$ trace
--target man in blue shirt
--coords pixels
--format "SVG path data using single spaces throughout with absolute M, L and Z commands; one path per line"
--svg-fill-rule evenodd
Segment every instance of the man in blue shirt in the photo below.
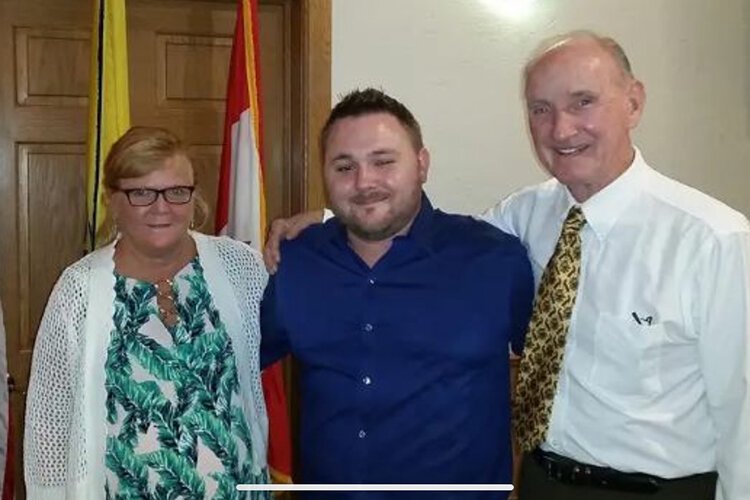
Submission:
M 321 134 L 324 176 L 329 205 L 336 217 L 324 224 L 310 227 L 294 240 L 281 245 L 283 264 L 269 282 L 261 309 L 263 366 L 291 352 L 300 365 L 301 425 L 300 433 L 301 483 L 511 483 L 510 413 L 508 348 L 520 353 L 534 295 L 532 274 L 526 252 L 517 239 L 470 217 L 447 214 L 433 208 L 422 189 L 429 166 L 429 154 L 423 145 L 419 124 L 404 105 L 375 89 L 351 92 L 334 108 Z M 459 493 L 445 493 L 445 498 L 506 499 L 506 492 Z M 349 494 L 338 498 L 394 498 L 392 493 Z M 336 497 L 328 491 L 321 498 Z

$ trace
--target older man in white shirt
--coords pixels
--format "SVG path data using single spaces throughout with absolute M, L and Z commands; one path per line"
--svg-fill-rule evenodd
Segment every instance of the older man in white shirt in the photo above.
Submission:
M 631 142 L 630 131 L 638 124 L 645 100 L 644 86 L 633 77 L 627 58 L 616 41 L 579 31 L 547 43 L 526 66 L 525 87 L 529 125 L 538 158 L 553 178 L 543 184 L 520 190 L 483 215 L 486 220 L 524 241 L 539 285 L 571 207 L 579 207 L 586 221 L 580 232 L 580 267 L 575 298 L 561 350 L 562 362 L 544 414 L 538 440 L 528 439 L 519 494 L 522 500 L 574 498 L 578 500 L 659 499 L 701 500 L 707 499 L 750 500 L 750 352 L 750 225 L 743 215 L 702 193 L 666 177 L 651 168 Z M 534 326 L 529 332 L 519 380 L 533 371 Z M 531 381 L 525 391 L 519 386 L 519 398 L 543 390 Z M 523 436 L 524 415 L 517 414 L 517 431 Z

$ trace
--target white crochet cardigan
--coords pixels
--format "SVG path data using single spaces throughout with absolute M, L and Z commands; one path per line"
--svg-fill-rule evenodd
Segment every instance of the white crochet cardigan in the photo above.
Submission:
M 114 294 L 114 243 L 84 257 L 64 271 L 52 291 L 38 333 L 33 356 L 26 412 L 24 450 L 25 478 L 28 499 L 60 499 L 83 500 L 104 498 L 106 425 L 104 367 L 113 324 Z M 210 293 L 230 336 L 237 361 L 240 396 L 253 438 L 253 457 L 256 474 L 266 466 L 267 434 L 268 424 L 260 379 L 259 354 L 259 306 L 268 277 L 260 255 L 247 245 L 227 238 L 191 233 L 195 241 Z

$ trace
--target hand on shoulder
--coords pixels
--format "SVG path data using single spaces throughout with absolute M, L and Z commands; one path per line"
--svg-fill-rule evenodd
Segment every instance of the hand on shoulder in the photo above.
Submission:
M 274 274 L 277 270 L 281 260 L 280 249 L 280 244 L 282 240 L 290 240 L 295 238 L 305 229 L 311 225 L 323 222 L 323 210 L 319 209 L 300 213 L 287 218 L 282 218 L 274 220 L 270 226 L 263 251 L 263 258 L 267 269 L 270 274 Z

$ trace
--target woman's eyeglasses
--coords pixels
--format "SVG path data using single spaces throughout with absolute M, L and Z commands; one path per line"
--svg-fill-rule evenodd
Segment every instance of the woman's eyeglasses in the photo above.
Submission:
M 196 186 L 173 186 L 162 189 L 143 188 L 123 189 L 116 189 L 126 195 L 131 206 L 141 207 L 151 205 L 156 202 L 159 195 L 162 195 L 166 202 L 177 205 L 187 204 L 191 200 Z

